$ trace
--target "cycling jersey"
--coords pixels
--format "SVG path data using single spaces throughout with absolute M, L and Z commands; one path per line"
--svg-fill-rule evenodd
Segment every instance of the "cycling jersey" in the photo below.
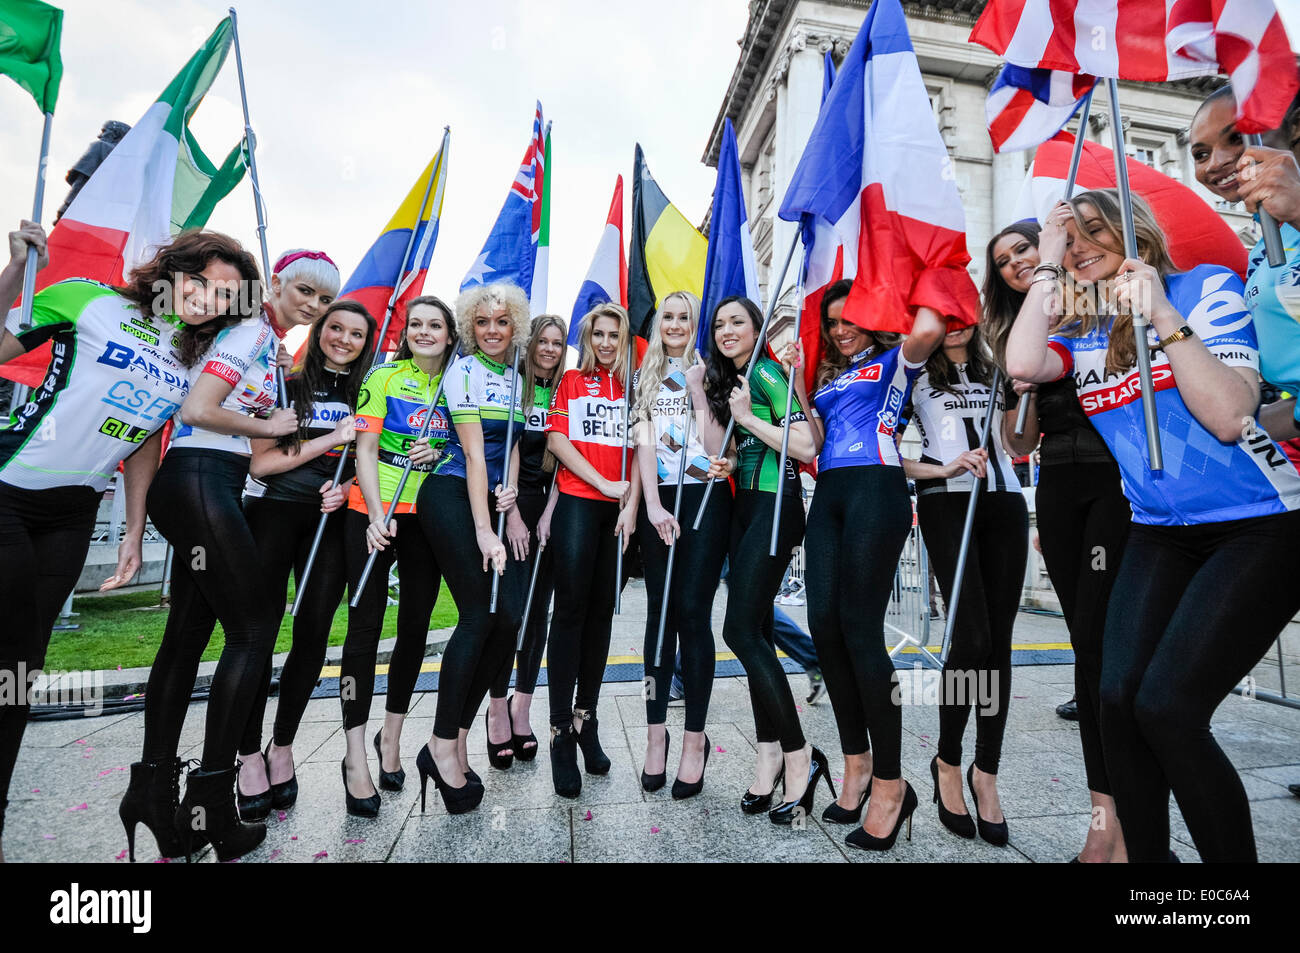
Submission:
M 391 501 L 408 460 L 409 451 L 423 427 L 426 408 L 437 390 L 439 378 L 428 376 L 412 358 L 378 365 L 368 372 L 360 389 L 356 414 L 357 433 L 375 433 L 379 435 L 378 460 L 378 480 L 381 503 L 386 507 Z M 394 513 L 414 513 L 417 494 L 427 474 L 433 470 L 434 463 L 413 466 Z M 445 414 L 446 400 L 444 396 L 434 413 L 427 436 L 431 447 L 438 450 L 448 439 L 449 425 Z M 354 482 L 349 495 L 348 507 L 364 514 L 367 510 L 359 484 Z
M 535 380 L 532 406 L 527 410 L 524 430 L 520 438 L 520 453 L 521 457 L 518 481 L 519 493 L 545 493 L 549 491 L 551 475 L 543 470 L 543 461 L 546 448 L 546 423 L 553 387 L 549 380 L 544 382 Z
M 1253 248 L 1249 256 L 1245 300 L 1251 311 L 1258 339 L 1261 375 L 1266 380 L 1295 395 L 1300 395 L 1300 231 L 1285 223 L 1279 223 L 1287 257 L 1282 267 L 1274 268 L 1269 265 L 1262 240 Z
M 504 483 L 503 475 L 509 454 L 506 444 L 512 383 L 515 373 L 511 366 L 499 363 L 476 351 L 459 359 L 448 371 L 445 393 L 452 424 L 478 423 L 481 427 L 489 490 Z M 434 465 L 434 473 L 465 478 L 467 474 L 465 452 L 453 425 L 442 457 Z M 522 411 L 522 393 L 523 381 L 520 375 L 514 394 L 514 442 L 520 439 L 525 423 Z
M 50 340 L 53 354 L 44 380 L 0 430 L 0 481 L 28 490 L 83 485 L 102 493 L 119 464 L 176 412 L 189 389 L 189 375 L 175 348 L 177 330 L 165 320 L 144 314 L 110 287 L 80 278 L 55 283 L 32 297 L 31 328 L 20 330 L 21 310 L 15 307 L 7 316 L 6 327 L 28 351 Z
M 895 442 L 902 412 L 925 362 L 908 363 L 899 346 L 880 353 L 870 349 L 855 356 L 840 375 L 820 388 L 812 397 L 814 410 L 824 421 L 825 436 L 818 460 L 818 473 L 837 467 L 877 465 L 902 466 Z
M 780 484 L 784 492 L 800 494 L 801 488 L 794 460 L 787 456 L 784 475 L 778 480 L 779 453 L 743 427 L 737 425 L 735 429 L 738 455 L 735 478 L 739 489 L 751 489 L 775 492 Z M 758 360 L 750 377 L 751 405 L 755 416 L 761 421 L 780 427 L 783 423 L 788 389 L 787 379 L 779 363 L 764 355 Z M 791 405 L 790 424 L 801 422 L 807 419 L 796 399 Z
M 275 373 L 278 339 L 273 323 L 263 314 L 240 322 L 220 332 L 207 352 L 189 372 L 192 387 L 203 374 L 212 374 L 229 383 L 232 389 L 218 406 L 235 413 L 265 416 L 276 407 L 278 393 Z M 184 424 L 178 416 L 169 448 L 204 448 L 248 455 L 252 452 L 248 436 L 221 434 Z
M 563 433 L 583 457 L 607 480 L 619 481 L 621 469 L 625 467 L 624 480 L 633 465 L 624 430 L 625 412 L 624 389 L 620 381 L 606 369 L 598 365 L 589 375 L 575 369 L 566 371 L 555 391 L 546 426 L 547 432 Z M 557 480 L 560 492 L 573 496 L 604 501 L 610 499 L 562 466 Z
M 957 380 L 952 391 L 938 390 L 932 386 L 928 372 L 923 371 L 915 384 L 908 416 L 914 421 L 922 439 L 920 463 L 948 465 L 964 452 L 978 449 L 990 402 L 988 385 L 972 381 L 968 374 L 968 364 L 954 364 Z M 1000 388 L 989 438 L 989 456 L 984 488 L 988 491 L 1021 491 L 1011 460 L 1002 444 L 1002 423 L 1006 408 L 1006 392 Z M 951 478 L 917 479 L 918 495 L 939 492 L 970 492 L 975 477 L 965 469 Z
M 1221 442 L 1194 418 L 1181 397 L 1166 354 L 1154 351 L 1151 364 L 1164 467 L 1160 473 L 1150 473 L 1137 368 L 1111 376 L 1104 369 L 1110 329 L 1107 325 L 1079 338 L 1053 334 L 1048 344 L 1064 361 L 1064 374 L 1073 374 L 1082 406 L 1116 459 L 1135 522 L 1159 525 L 1202 524 L 1273 514 L 1300 508 L 1300 474 L 1278 445 L 1259 429 L 1245 428 L 1234 442 Z M 1232 272 L 1219 266 L 1205 265 L 1165 278 L 1169 301 L 1217 359 L 1228 365 L 1258 369 L 1259 361 L 1255 328 L 1242 296 L 1243 282 Z M 1154 328 L 1148 328 L 1148 341 L 1158 343 Z
M 694 484 L 706 481 L 709 467 L 708 455 L 701 441 L 691 408 L 681 359 L 669 357 L 665 375 L 650 405 L 650 412 L 655 437 L 657 480 L 659 484 L 676 484 L 681 467 L 681 455 L 685 452 L 687 460 L 683 478 L 683 484 Z M 640 369 L 633 376 L 634 392 L 640 392 Z
M 333 480 L 340 454 L 346 451 L 348 457 L 340 481 L 342 485 L 351 480 L 355 469 L 354 444 L 344 448 L 332 447 L 326 452 L 290 470 L 268 476 L 259 480 L 249 476 L 244 489 L 245 497 L 292 502 L 319 503 L 321 485 Z M 339 422 L 351 412 L 344 390 L 347 373 L 323 370 L 324 378 L 312 396 L 312 414 L 306 425 L 305 442 L 331 434 Z

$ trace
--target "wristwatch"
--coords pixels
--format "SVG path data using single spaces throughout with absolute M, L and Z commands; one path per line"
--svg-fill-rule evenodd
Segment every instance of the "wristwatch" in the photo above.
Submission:
M 1195 332 L 1191 329 L 1189 325 L 1184 324 L 1177 329 L 1168 336 L 1160 340 L 1155 349 L 1163 350 L 1169 345 L 1194 336 Z

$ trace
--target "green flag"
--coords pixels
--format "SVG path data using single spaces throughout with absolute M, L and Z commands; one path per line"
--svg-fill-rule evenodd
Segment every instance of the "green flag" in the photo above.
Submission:
M 0 74 L 8 75 L 33 97 L 43 113 L 53 113 L 57 99 L 62 73 L 60 50 L 61 28 L 63 11 L 38 0 L 0 0 Z

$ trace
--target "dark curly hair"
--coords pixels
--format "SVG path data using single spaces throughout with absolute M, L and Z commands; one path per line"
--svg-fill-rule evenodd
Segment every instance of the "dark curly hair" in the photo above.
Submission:
M 361 303 L 343 298 L 332 303 L 312 326 L 303 363 L 286 382 L 290 404 L 296 411 L 298 422 L 297 432 L 277 437 L 276 446 L 284 451 L 297 453 L 301 445 L 308 437 L 308 426 L 313 417 L 315 393 L 321 389 L 326 374 L 325 357 L 321 348 L 321 336 L 331 314 L 342 311 L 361 316 L 367 324 L 366 338 L 362 351 L 348 367 L 342 387 L 349 410 L 355 410 L 362 381 L 369 371 L 377 334 L 377 324 L 374 318 Z
M 125 284 L 114 289 L 146 314 L 159 318 L 173 311 L 178 292 L 174 286 L 177 275 L 198 275 L 216 259 L 235 267 L 251 294 L 237 294 L 231 301 L 231 311 L 197 326 L 185 325 L 176 336 L 176 345 L 182 365 L 190 368 L 198 361 L 221 331 L 261 313 L 263 290 L 259 269 L 253 256 L 234 238 L 214 231 L 188 230 L 180 233 L 168 244 L 159 248 L 152 259 L 137 266 L 126 276 Z
M 758 305 L 744 296 L 730 296 L 718 303 L 709 319 L 709 347 L 705 362 L 705 391 L 708 404 L 716 420 L 725 425 L 731 418 L 729 399 L 732 389 L 739 386 L 741 373 L 733 361 L 720 353 L 713 339 L 717 317 L 722 308 L 730 304 L 739 303 L 747 313 L 756 333 L 762 329 L 763 315 Z M 757 346 L 763 346 L 763 342 L 757 341 Z
M 1035 221 L 1021 221 L 1007 226 L 991 238 L 986 246 L 986 258 L 982 292 L 982 311 L 980 323 L 984 327 L 988 344 L 996 363 L 1005 369 L 1005 351 L 1007 339 L 1025 298 L 1025 293 L 1012 289 L 1003 278 L 997 265 L 994 252 L 997 243 L 1009 235 L 1019 235 L 1037 248 L 1042 227 Z

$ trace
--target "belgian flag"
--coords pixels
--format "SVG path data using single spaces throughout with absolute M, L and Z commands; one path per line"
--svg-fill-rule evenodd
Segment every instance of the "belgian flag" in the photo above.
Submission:
M 666 197 L 649 172 L 641 146 L 637 144 L 635 150 L 632 208 L 632 221 L 628 273 L 628 309 L 632 331 L 645 339 L 650 331 L 657 304 L 665 295 L 678 290 L 688 290 L 698 297 L 702 296 L 708 242 Z

